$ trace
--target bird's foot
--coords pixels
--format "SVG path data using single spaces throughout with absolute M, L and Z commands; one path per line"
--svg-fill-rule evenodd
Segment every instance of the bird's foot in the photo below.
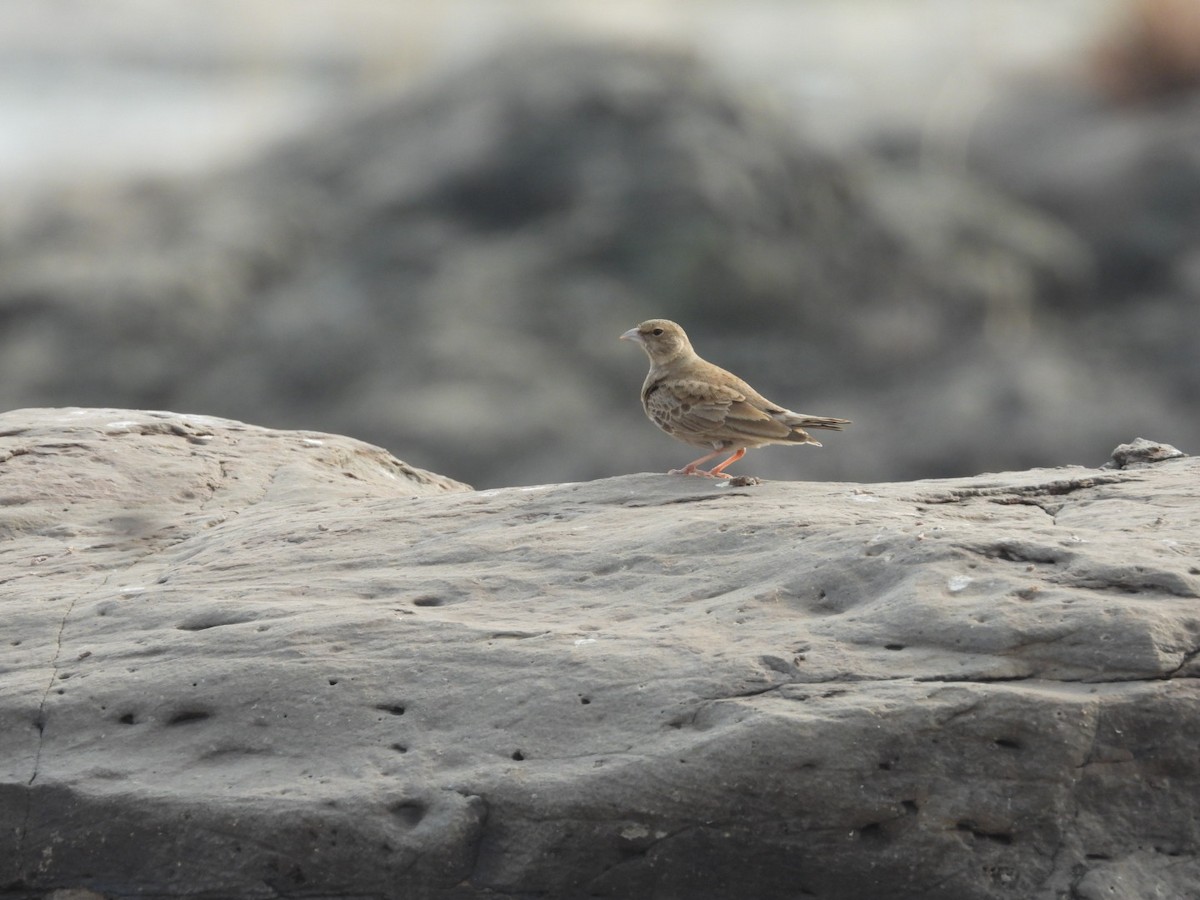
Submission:
M 689 475 L 716 478 L 728 478 L 729 476 L 723 473 L 715 473 L 692 466 L 688 466 L 682 469 L 672 469 L 667 472 L 671 475 Z

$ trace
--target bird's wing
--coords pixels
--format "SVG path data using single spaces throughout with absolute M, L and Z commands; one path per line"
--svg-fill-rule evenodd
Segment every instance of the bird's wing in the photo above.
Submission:
M 730 386 L 686 378 L 660 380 L 646 393 L 645 402 L 647 413 L 663 429 L 685 440 L 690 437 L 711 441 L 749 439 L 770 441 L 785 438 L 791 428 L 750 403 L 742 392 Z

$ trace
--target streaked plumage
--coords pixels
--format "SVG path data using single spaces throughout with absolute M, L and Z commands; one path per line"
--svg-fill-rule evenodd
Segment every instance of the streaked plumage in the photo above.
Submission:
M 687 444 L 712 451 L 671 474 L 693 474 L 728 478 L 723 469 L 744 455 L 746 450 L 772 444 L 806 444 L 821 446 L 804 428 L 841 430 L 850 420 L 797 414 L 769 401 L 740 378 L 698 357 L 681 326 L 666 319 L 651 319 L 622 334 L 621 339 L 640 343 L 652 363 L 642 390 L 642 403 L 647 415 L 661 430 Z M 706 471 L 697 466 L 729 451 L 734 451 L 728 459 Z

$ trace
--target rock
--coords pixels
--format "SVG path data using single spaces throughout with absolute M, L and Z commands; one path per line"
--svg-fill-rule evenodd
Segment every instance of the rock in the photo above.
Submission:
M 1145 103 L 1113 103 L 1099 90 L 1061 81 L 1017 84 L 991 104 L 973 124 L 968 151 L 974 170 L 1006 193 L 1045 211 L 1078 235 L 1091 250 L 1097 271 L 1093 290 L 1057 296 L 1075 315 L 1081 307 L 1108 305 L 1120 308 L 1134 301 L 1171 298 L 1170 310 L 1182 323 L 1196 321 L 1190 305 L 1179 300 L 1195 289 L 1196 242 L 1200 216 L 1194 199 L 1200 194 L 1200 162 L 1193 151 L 1200 138 L 1200 91 L 1195 88 Z M 1162 314 L 1150 318 L 1130 317 L 1151 331 Z M 1160 331 L 1156 335 L 1162 342 L 1174 336 Z
M 1188 456 L 1171 445 L 1147 440 L 1143 438 L 1137 438 L 1133 442 L 1120 445 L 1114 449 L 1109 462 L 1103 467 L 1121 469 L 1133 466 L 1154 464 L 1166 460 Z
M 77 889 L 109 896 L 636 897 L 952 899 L 1187 896 L 1197 882 L 1200 664 L 1200 462 L 1186 457 L 1119 471 L 1072 467 L 903 483 L 726 483 L 653 474 L 473 493 L 343 437 L 266 430 L 210 418 L 112 410 L 25 410 L 0 416 L 0 555 L 5 625 L 0 672 L 0 892 L 18 898 Z

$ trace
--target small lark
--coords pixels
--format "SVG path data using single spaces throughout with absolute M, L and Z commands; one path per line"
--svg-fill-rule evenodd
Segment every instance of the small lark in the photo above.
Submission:
M 639 343 L 650 358 L 651 366 L 640 395 L 646 414 L 661 430 L 684 443 L 711 451 L 680 469 L 671 470 L 669 474 L 699 475 L 730 478 L 723 470 L 744 455 L 747 449 L 773 444 L 807 444 L 821 447 L 803 428 L 841 430 L 850 420 L 798 414 L 771 402 L 738 377 L 698 357 L 682 327 L 666 319 L 650 319 L 621 335 L 621 339 Z M 698 466 L 728 451 L 734 451 L 726 460 L 706 471 Z

